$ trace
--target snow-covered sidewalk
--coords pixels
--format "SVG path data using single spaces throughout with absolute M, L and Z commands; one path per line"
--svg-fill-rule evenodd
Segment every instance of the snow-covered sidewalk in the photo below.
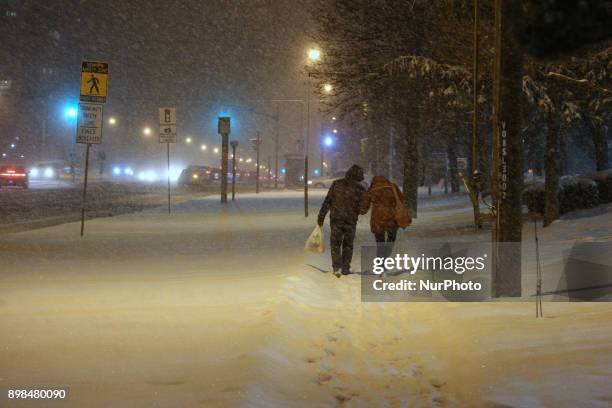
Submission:
M 50 385 L 70 387 L 70 401 L 56 406 L 93 407 L 210 406 L 214 407 L 329 406 L 539 406 L 544 407 L 609 406 L 612 396 L 612 309 L 609 303 L 544 303 L 545 319 L 535 319 L 533 302 L 453 303 L 361 303 L 359 275 L 337 278 L 306 265 L 326 266 L 330 254 L 310 255 L 302 251 L 304 240 L 313 226 L 323 192 L 312 192 L 311 217 L 304 219 L 300 192 L 243 195 L 225 211 L 219 210 L 217 196 L 177 204 L 174 215 L 165 214 L 163 209 L 88 221 L 85 238 L 78 237 L 78 222 L 14 234 L 0 235 L 0 321 L 3 328 L 0 334 L 0 388 Z M 465 197 L 424 200 L 420 217 L 400 239 L 426 239 L 456 231 L 455 239 L 465 239 L 463 226 L 471 222 L 471 208 Z M 606 213 L 558 222 L 541 233 L 545 271 L 555 269 L 558 253 L 578 239 L 610 239 L 612 214 Z M 365 218 L 359 224 L 357 244 L 373 241 Z M 525 267 L 533 266 L 528 248 L 532 233 L 525 227 Z M 468 239 L 487 240 L 486 233 Z M 532 284 L 526 276 L 525 292 Z M 353 263 L 358 270 L 358 253 Z

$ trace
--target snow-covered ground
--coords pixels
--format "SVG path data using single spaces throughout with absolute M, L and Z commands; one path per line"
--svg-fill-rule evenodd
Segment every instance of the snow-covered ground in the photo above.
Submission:
M 381 406 L 398 407 L 461 406 L 608 407 L 612 402 L 612 306 L 608 303 L 544 303 L 545 319 L 534 318 L 532 230 L 525 228 L 524 301 L 481 303 L 361 303 L 359 275 L 337 278 L 307 265 L 329 268 L 329 253 L 314 256 L 303 252 L 304 241 L 314 224 L 323 191 L 311 192 L 311 217 L 304 218 L 300 192 L 244 194 L 225 211 L 219 209 L 217 196 L 178 203 L 170 216 L 162 208 L 133 214 L 87 221 L 86 236 L 80 239 L 78 222 L 32 231 L 0 235 L 0 387 L 69 386 L 71 400 L 53 406 L 88 407 L 220 407 L 237 406 L 272 407 Z M 457 239 L 487 240 L 487 233 L 468 236 L 472 208 L 463 196 L 423 198 L 420 216 L 408 230 L 400 234 L 400 240 L 421 240 L 452 236 Z M 554 275 L 559 270 L 561 252 L 578 240 L 611 240 L 612 212 L 562 220 L 541 232 L 545 276 Z M 366 217 L 359 224 L 356 246 L 373 242 Z M 359 253 L 354 257 L 354 269 L 359 270 Z

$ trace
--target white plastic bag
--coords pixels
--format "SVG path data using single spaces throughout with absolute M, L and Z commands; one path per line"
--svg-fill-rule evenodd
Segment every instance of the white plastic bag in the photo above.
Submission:
M 323 232 L 320 226 L 317 225 L 307 240 L 304 249 L 306 251 L 316 253 L 323 253 L 325 250 L 324 239 Z

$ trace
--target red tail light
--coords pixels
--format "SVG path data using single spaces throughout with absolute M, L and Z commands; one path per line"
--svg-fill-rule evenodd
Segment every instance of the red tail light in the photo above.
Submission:
M 26 174 L 24 173 L 17 173 L 14 171 L 12 171 L 8 170 L 8 171 L 4 173 L 0 173 L 0 176 L 20 177 L 26 177 Z

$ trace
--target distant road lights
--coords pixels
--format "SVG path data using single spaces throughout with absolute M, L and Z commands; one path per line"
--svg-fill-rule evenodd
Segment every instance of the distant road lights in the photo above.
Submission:
M 152 131 L 150 127 L 147 127 L 143 128 L 143 135 L 148 137 L 149 136 L 151 135 Z
M 332 119 L 332 121 L 336 121 L 337 118 L 334 116 L 330 119 Z
M 330 94 L 333 90 L 333 86 L 331 84 L 327 83 L 323 85 L 323 90 L 326 94 Z
M 207 146 L 204 144 L 202 144 L 200 148 L 201 148 L 202 151 L 206 151 L 207 150 Z
M 316 49 L 317 48 L 313 48 L 308 51 L 308 58 L 311 62 L 315 62 L 319 60 L 321 58 L 321 54 L 320 50 Z
M 191 144 L 192 142 L 192 141 L 191 137 L 187 137 L 185 140 L 185 141 L 187 144 Z
M 334 134 L 337 134 L 338 132 L 338 130 L 334 128 L 333 131 Z
M 332 137 L 330 136 L 326 136 L 324 140 L 324 145 L 327 147 L 331 147 L 333 145 L 334 141 Z
M 15 143 L 11 143 L 10 146 L 12 149 L 16 148 L 16 144 Z
M 213 151 L 215 154 L 219 153 L 219 148 L 215 147 L 213 150 Z
M 110 117 L 108 120 L 108 124 L 112 126 L 116 125 L 117 121 L 115 117 Z
M 246 161 L 246 163 L 251 163 L 252 162 L 252 158 L 248 158 Z
M 245 160 L 243 158 L 239 158 L 239 162 L 243 162 Z

